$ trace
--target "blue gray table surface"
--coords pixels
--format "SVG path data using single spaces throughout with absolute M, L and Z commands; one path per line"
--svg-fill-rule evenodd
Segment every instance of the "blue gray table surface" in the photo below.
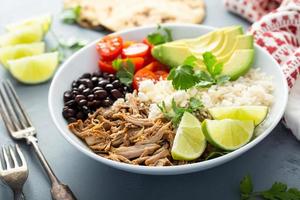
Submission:
M 223 200 L 234 200 L 239 199 L 239 182 L 247 174 L 251 175 L 255 184 L 255 189 L 259 190 L 268 187 L 275 181 L 282 181 L 294 187 L 300 187 L 300 144 L 282 124 L 278 125 L 267 138 L 252 149 L 233 161 L 208 170 L 190 174 L 173 176 L 154 176 L 134 174 L 111 168 L 86 157 L 66 141 L 61 135 L 51 120 L 47 104 L 47 99 L 50 82 L 44 84 L 33 86 L 22 85 L 14 81 L 14 85 L 32 120 L 38 131 L 38 137 L 41 148 L 57 175 L 61 180 L 69 185 L 80 200 L 132 200 L 136 199 L 151 200 L 169 199 L 176 200 L 188 199 Z M 0 0 L 0 32 L 4 33 L 4 24 L 43 13 L 53 13 L 54 19 L 53 30 L 62 37 L 75 37 L 93 40 L 101 37 L 103 33 L 83 29 L 76 26 L 61 24 L 58 15 L 62 9 L 62 0 Z M 24 188 L 24 193 L 28 200 L 50 200 L 49 183 L 31 148 L 20 142 L 28 162 L 30 173 Z M 206 0 L 207 6 L 207 16 L 203 24 L 219 27 L 240 24 L 246 28 L 250 25 L 245 21 L 227 12 L 224 8 L 221 0 Z M 0 124 L 0 145 L 13 143 L 6 131 L 1 121 Z M 8 200 L 12 199 L 11 191 L 5 185 L 0 182 L 0 200 Z M 10 75 L 4 70 L 0 69 L 0 79 L 12 79 Z

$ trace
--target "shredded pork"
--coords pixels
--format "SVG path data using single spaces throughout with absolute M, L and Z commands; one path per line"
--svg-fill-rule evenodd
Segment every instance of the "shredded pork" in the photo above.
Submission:
M 69 128 L 72 132 L 83 140 L 93 151 L 99 155 L 109 159 L 130 164 L 152 166 L 167 166 L 179 164 L 185 164 L 186 162 L 173 161 L 170 152 L 175 135 L 175 134 L 172 124 L 161 116 L 154 119 L 148 119 L 149 109 L 149 104 L 140 102 L 134 93 L 127 96 L 127 101 L 119 100 L 111 107 L 107 109 L 101 108 L 91 115 L 84 121 L 79 120 L 76 122 L 69 124 Z

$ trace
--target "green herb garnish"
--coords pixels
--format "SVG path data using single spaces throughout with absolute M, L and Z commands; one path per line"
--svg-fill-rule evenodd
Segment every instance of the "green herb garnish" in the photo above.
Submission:
M 267 199 L 265 200 L 300 200 L 300 191 L 296 188 L 288 188 L 286 184 L 280 182 L 276 182 L 267 190 L 257 192 L 253 192 L 253 186 L 252 181 L 250 176 L 245 176 L 242 181 L 241 180 L 240 187 L 241 199 L 244 200 Z
M 78 19 L 80 15 L 81 7 L 79 6 L 74 6 L 76 7 L 66 9 L 62 11 L 61 18 L 64 23 L 71 24 L 76 23 L 76 22 Z
M 119 78 L 120 82 L 128 86 L 132 84 L 135 68 L 134 64 L 130 59 L 126 59 L 126 61 L 125 61 L 121 59 L 116 59 L 112 62 L 113 68 L 117 70 L 116 76 Z
M 181 107 L 177 105 L 174 99 L 172 99 L 171 107 L 171 111 L 167 111 L 169 110 L 167 109 L 164 101 L 160 104 L 162 105 L 157 104 L 158 107 L 167 119 L 171 120 L 174 126 L 177 127 L 179 124 L 184 113 L 184 112 L 188 112 L 192 113 L 203 108 L 203 105 L 201 101 L 193 97 L 189 99 L 189 102 L 187 107 Z
M 212 85 L 218 84 L 220 85 L 225 83 L 230 80 L 230 77 L 226 75 L 221 75 L 223 64 L 217 61 L 216 57 L 210 52 L 205 52 L 203 55 L 203 63 L 205 64 L 207 72 L 205 71 L 194 71 L 194 68 L 198 59 L 194 56 L 190 56 L 185 59 L 184 63 L 176 68 L 171 69 L 170 73 L 167 80 L 172 80 L 173 87 L 177 90 L 184 89 L 188 89 L 194 86 L 203 88 L 208 87 Z
M 157 45 L 172 41 L 173 40 L 171 30 L 167 28 L 163 28 L 160 24 L 159 26 L 158 24 L 157 29 L 155 32 L 149 34 L 147 37 L 148 42 L 154 45 Z
M 89 41 L 74 38 L 74 37 L 67 39 L 69 40 L 59 39 L 58 36 L 51 30 L 50 32 L 53 38 L 56 42 L 57 43 L 56 47 L 51 50 L 52 51 L 57 51 L 59 54 L 59 60 L 60 62 L 64 61 L 66 57 L 67 57 L 78 50 L 85 46 L 88 42 Z

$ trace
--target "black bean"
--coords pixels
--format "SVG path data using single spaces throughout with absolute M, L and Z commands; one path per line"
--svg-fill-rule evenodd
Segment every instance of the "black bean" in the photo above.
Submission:
M 68 123 L 72 123 L 77 121 L 77 119 L 73 117 L 71 117 L 67 119 Z
M 85 88 L 87 89 L 83 90 L 82 94 L 86 96 L 87 96 L 91 93 L 91 89 L 89 88 Z
M 110 107 L 108 106 L 112 105 L 112 101 L 110 99 L 106 99 L 101 102 L 102 106 L 106 107 Z
M 87 98 L 83 95 L 77 95 L 75 98 L 75 100 L 78 104 L 80 101 L 81 100 Z
M 108 77 L 111 82 L 115 80 L 116 78 L 114 74 L 109 74 Z
M 128 86 L 127 88 L 127 92 L 132 93 L 133 91 L 133 87 L 132 86 Z
M 72 95 L 71 91 L 68 91 L 64 92 L 64 97 L 63 95 L 64 101 L 65 102 L 66 102 L 72 99 Z
M 67 106 L 71 106 L 69 107 L 76 105 L 76 104 L 75 100 L 69 100 L 71 101 L 68 101 L 64 104 Z
M 94 88 L 93 89 L 92 91 L 94 92 L 98 90 L 103 90 L 103 88 L 98 86 Z
M 110 91 L 115 87 L 111 84 L 107 84 L 105 87 L 106 92 L 107 91 Z
M 98 81 L 98 77 L 92 77 L 91 80 L 93 84 L 93 85 L 97 85 Z
M 118 80 L 114 80 L 112 83 L 113 87 L 116 89 L 121 86 L 121 82 Z
M 78 90 L 77 90 L 72 90 L 72 93 L 71 91 L 73 98 L 80 93 L 79 92 Z
M 92 107 L 94 105 L 93 101 L 88 101 L 87 104 L 88 107 Z
M 76 111 L 73 109 L 69 108 L 69 109 L 63 111 L 63 116 L 66 118 L 72 117 L 76 115 Z
M 87 106 L 82 106 L 82 111 L 87 114 L 91 111 L 90 110 Z
M 81 78 L 91 78 L 91 74 L 90 73 L 86 73 L 82 75 Z
M 90 79 L 85 78 L 83 79 L 79 79 L 79 81 L 80 83 L 85 85 L 86 87 L 91 88 L 93 87 L 93 84 Z
M 107 80 L 102 80 L 98 82 L 98 86 L 103 87 L 104 88 L 108 83 L 109 85 L 109 81 Z
M 87 97 L 88 101 L 92 101 L 93 100 L 95 96 L 93 94 L 89 94 Z
M 93 107 L 97 108 L 101 106 L 101 101 L 99 100 L 93 100 Z
M 116 89 L 112 89 L 111 91 L 111 95 L 116 99 L 123 97 L 123 95 L 120 91 Z
M 94 77 L 99 77 L 103 74 L 99 71 L 97 72 L 95 72 L 91 75 Z
M 80 93 L 84 92 L 82 91 L 86 89 L 86 87 L 84 84 L 80 84 L 78 88 L 78 90 Z
M 102 75 L 104 79 L 108 79 L 109 77 L 109 73 L 105 72 L 102 74 Z
M 87 104 L 87 100 L 83 99 L 79 101 L 78 104 L 79 106 L 83 106 Z
M 102 77 L 99 77 L 98 80 L 99 82 L 103 80 L 106 80 Z
M 73 81 L 72 84 L 72 88 L 78 87 L 78 85 L 77 81 Z
M 84 119 L 85 117 L 85 116 L 84 112 L 81 111 L 77 113 L 76 116 L 77 119 Z
M 108 94 L 107 91 L 103 90 L 96 90 L 94 93 L 95 97 L 98 99 L 105 99 L 106 98 Z

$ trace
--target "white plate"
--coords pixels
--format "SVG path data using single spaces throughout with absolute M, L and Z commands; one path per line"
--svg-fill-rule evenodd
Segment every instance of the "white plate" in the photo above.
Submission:
M 104 158 L 95 154 L 78 138 L 68 130 L 66 121 L 62 116 L 63 100 L 62 100 L 64 91 L 69 90 L 71 83 L 84 73 L 98 71 L 97 62 L 98 57 L 95 48 L 98 39 L 77 52 L 66 61 L 58 70 L 51 84 L 48 100 L 51 116 L 55 124 L 63 136 L 82 153 L 104 164 L 123 170 L 135 173 L 158 175 L 162 175 L 181 174 L 204 170 L 232 160 L 253 147 L 265 138 L 270 133 L 280 120 L 284 112 L 287 103 L 288 91 L 286 80 L 279 65 L 276 62 L 265 50 L 256 45 L 255 46 L 255 53 L 256 51 L 254 66 L 259 67 L 269 75 L 272 75 L 274 79 L 274 96 L 275 101 L 270 110 L 269 116 L 265 121 L 265 128 L 258 137 L 246 145 L 237 150 L 220 157 L 210 160 L 186 165 L 178 166 L 158 167 L 140 166 L 127 164 L 114 161 Z M 186 38 L 193 38 L 215 29 L 211 27 L 198 25 L 176 24 L 167 24 L 163 26 L 170 28 L 175 39 Z M 140 41 L 149 33 L 155 30 L 157 26 L 153 25 L 154 26 L 141 27 L 114 33 L 121 36 L 122 36 L 124 40 L 133 40 Z

